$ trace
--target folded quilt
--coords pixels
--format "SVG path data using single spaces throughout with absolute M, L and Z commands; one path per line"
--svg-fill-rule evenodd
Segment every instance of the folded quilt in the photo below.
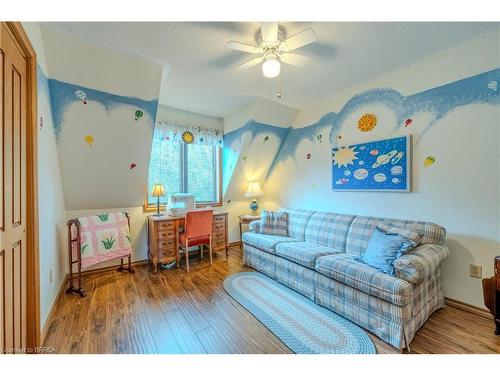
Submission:
M 80 225 L 81 248 L 80 248 L 82 264 L 82 268 L 86 268 L 95 264 L 114 259 L 128 256 L 132 251 L 128 221 L 127 216 L 122 212 L 111 213 L 78 218 Z M 77 255 L 76 249 L 74 248 L 73 254 L 75 260 Z

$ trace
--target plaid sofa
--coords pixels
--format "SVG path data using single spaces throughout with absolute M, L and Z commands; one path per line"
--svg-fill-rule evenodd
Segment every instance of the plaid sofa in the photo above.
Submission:
M 400 349 L 408 347 L 416 332 L 434 311 L 445 305 L 440 283 L 440 266 L 450 253 L 445 245 L 445 229 L 439 225 L 427 222 L 360 216 L 292 209 L 281 209 L 288 213 L 288 236 L 278 236 L 259 233 L 259 221 L 251 222 L 249 231 L 243 234 L 244 260 L 245 264 L 263 273 L 309 298 L 316 303 L 341 315 L 372 332 L 386 342 Z M 396 275 L 390 276 L 356 260 L 366 249 L 373 230 L 380 223 L 393 224 L 422 233 L 422 244 L 413 250 L 397 259 L 394 264 Z

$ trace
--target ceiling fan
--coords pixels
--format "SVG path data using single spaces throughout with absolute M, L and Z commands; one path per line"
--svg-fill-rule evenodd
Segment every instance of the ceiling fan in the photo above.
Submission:
M 228 48 L 258 55 L 258 56 L 236 67 L 237 70 L 243 70 L 262 63 L 262 71 L 264 76 L 268 78 L 274 78 L 280 74 L 281 62 L 300 67 L 304 66 L 309 62 L 310 57 L 294 53 L 293 51 L 317 40 L 315 33 L 310 27 L 286 39 L 285 29 L 276 22 L 265 22 L 260 24 L 260 28 L 256 34 L 256 38 L 257 46 L 250 45 L 235 41 L 231 41 L 227 43 Z

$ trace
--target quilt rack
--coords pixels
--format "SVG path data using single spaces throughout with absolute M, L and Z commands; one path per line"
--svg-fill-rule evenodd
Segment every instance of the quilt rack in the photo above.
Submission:
M 81 245 L 81 240 L 80 229 L 81 225 L 79 219 L 72 219 L 67 222 L 68 230 L 68 239 L 69 279 L 69 286 L 65 293 L 69 294 L 74 293 L 84 298 L 87 294 L 82 288 L 82 268 Z M 136 273 L 131 264 L 131 254 L 128 254 L 128 264 L 124 266 L 124 257 L 120 257 L 120 265 L 117 269 L 117 271 L 126 271 L 132 273 Z M 130 232 L 130 215 L 124 212 L 127 219 L 129 230 Z M 75 274 L 76 272 L 77 287 L 75 287 Z M 73 270 L 75 263 L 77 269 L 75 273 Z M 74 259 L 73 253 L 76 253 L 76 259 Z

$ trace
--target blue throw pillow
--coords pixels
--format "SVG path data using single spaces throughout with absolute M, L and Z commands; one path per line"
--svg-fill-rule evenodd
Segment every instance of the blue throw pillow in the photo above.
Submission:
M 387 233 L 377 227 L 376 227 L 373 232 L 366 251 L 363 256 L 358 260 L 385 273 L 393 276 L 395 273 L 393 265 L 394 261 L 406 252 L 416 246 L 416 242 L 412 240 L 395 233 Z

